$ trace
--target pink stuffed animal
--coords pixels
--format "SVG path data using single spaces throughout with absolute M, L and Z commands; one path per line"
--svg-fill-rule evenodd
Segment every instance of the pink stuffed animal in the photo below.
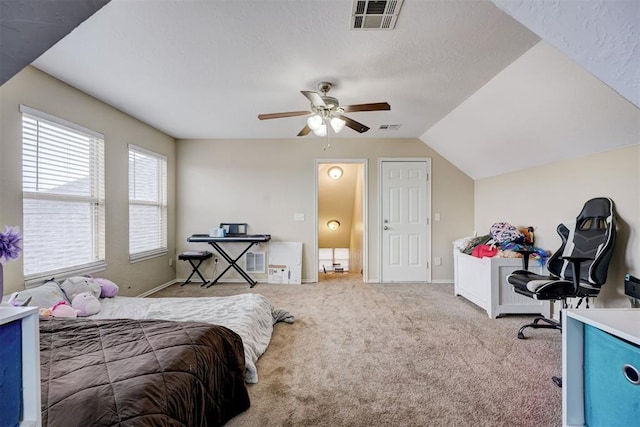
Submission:
M 76 318 L 78 316 L 78 312 L 79 311 L 68 305 L 66 301 L 60 301 L 54 305 L 51 309 L 51 316 L 56 317 Z

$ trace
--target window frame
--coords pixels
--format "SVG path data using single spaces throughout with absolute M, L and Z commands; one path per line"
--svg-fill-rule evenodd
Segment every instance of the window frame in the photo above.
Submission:
M 129 218 L 128 222 L 129 228 L 128 235 L 129 257 L 130 263 L 138 262 L 168 254 L 168 165 L 167 156 L 133 144 L 128 144 L 128 200 Z M 159 246 L 154 248 L 131 253 L 132 243 L 132 222 L 131 218 L 132 206 L 154 206 L 158 207 L 160 214 L 159 222 L 161 230 L 158 236 L 161 241 Z M 135 172 L 131 168 L 131 160 L 132 152 L 155 159 L 158 163 L 159 168 L 156 170 L 158 182 L 158 192 L 156 201 L 132 199 L 131 189 L 135 187 L 135 182 L 132 188 L 132 171 L 135 179 Z
M 25 284 L 29 286 L 40 284 L 43 280 L 55 277 L 59 279 L 72 276 L 98 272 L 106 269 L 105 194 L 105 140 L 104 135 L 74 123 L 29 107 L 25 105 L 20 105 L 21 119 L 22 166 L 23 232 L 23 243 L 27 251 L 31 232 L 27 226 L 25 207 L 25 200 L 48 200 L 54 202 L 86 203 L 89 207 L 89 214 L 87 218 L 92 231 L 90 247 L 91 251 L 89 257 L 90 261 L 58 268 L 41 269 L 27 273 L 31 266 L 28 261 L 30 257 L 25 253 L 23 257 L 23 271 Z M 25 165 L 28 162 L 35 162 L 35 170 L 39 173 L 41 169 L 45 168 L 46 160 L 39 154 L 27 156 L 29 146 L 25 143 L 34 144 L 38 154 L 41 145 L 47 144 L 39 136 L 41 123 L 45 123 L 61 133 L 71 132 L 89 139 L 87 149 L 90 154 L 84 165 L 92 172 L 89 176 L 90 182 L 90 195 L 75 195 L 62 192 L 53 192 L 49 190 L 39 190 L 40 183 L 38 179 L 32 184 L 36 187 L 35 191 L 26 189 L 29 179 Z M 25 129 L 29 124 L 25 119 L 35 121 L 37 136 L 33 139 L 27 139 Z M 64 174 L 53 174 L 49 177 L 70 177 Z M 44 264 L 36 261 L 36 266 Z

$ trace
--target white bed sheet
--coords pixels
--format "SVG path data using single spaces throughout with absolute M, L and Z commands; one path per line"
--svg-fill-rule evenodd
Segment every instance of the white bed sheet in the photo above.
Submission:
M 293 323 L 293 318 L 289 313 L 282 310 L 276 310 L 267 298 L 259 294 L 241 294 L 236 296 L 220 297 L 160 298 L 143 298 L 119 296 L 101 299 L 102 304 L 101 311 L 91 318 L 107 319 L 118 318 L 149 319 L 156 319 L 178 321 L 193 321 L 204 322 L 224 326 L 236 332 L 242 339 L 244 348 L 246 369 L 245 378 L 246 383 L 255 383 L 259 380 L 255 363 L 265 351 L 271 339 L 274 324 L 279 321 Z

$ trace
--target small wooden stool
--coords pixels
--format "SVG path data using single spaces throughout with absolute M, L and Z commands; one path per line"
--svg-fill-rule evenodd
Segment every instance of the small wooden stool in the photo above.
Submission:
M 192 252 L 186 252 L 179 255 L 178 258 L 180 260 L 184 260 L 188 261 L 191 265 L 193 269 L 190 275 L 185 282 L 180 285 L 181 286 L 191 282 L 191 279 L 194 274 L 196 274 L 200 277 L 203 282 L 201 286 L 204 286 L 209 283 L 203 276 L 198 269 L 203 262 L 213 256 L 212 252 L 206 251 L 197 251 Z M 198 263 L 196 264 L 196 260 Z

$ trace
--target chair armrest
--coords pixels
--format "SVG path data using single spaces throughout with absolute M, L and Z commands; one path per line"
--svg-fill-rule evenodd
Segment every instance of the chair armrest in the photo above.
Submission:
M 529 257 L 532 253 L 535 253 L 535 251 L 527 250 L 523 249 L 515 250 L 515 252 L 522 254 L 522 261 L 523 269 L 528 271 Z
M 574 294 L 577 294 L 579 286 L 580 278 L 580 267 L 581 263 L 586 261 L 593 260 L 593 258 L 585 257 L 578 257 L 568 256 L 566 257 L 564 256 L 559 259 L 566 260 L 572 264 L 573 281 L 574 289 Z

